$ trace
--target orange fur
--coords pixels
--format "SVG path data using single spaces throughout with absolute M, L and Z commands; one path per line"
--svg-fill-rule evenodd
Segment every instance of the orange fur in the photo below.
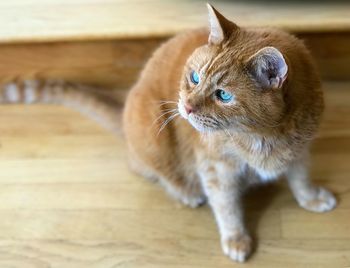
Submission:
M 138 82 L 132 89 L 127 99 L 123 119 L 124 132 L 129 150 L 130 165 L 137 172 L 143 176 L 159 182 L 172 196 L 193 207 L 200 205 L 207 197 L 217 219 L 224 252 L 234 260 L 244 261 L 251 250 L 251 240 L 244 226 L 240 200 L 241 193 L 246 186 L 275 178 L 282 174 L 286 174 L 292 190 L 299 204 L 308 209 L 319 212 L 331 209 L 335 206 L 335 199 L 328 191 L 312 186 L 309 182 L 303 163 L 307 157 L 308 145 L 316 133 L 323 109 L 323 97 L 319 78 L 314 64 L 308 51 L 300 40 L 293 36 L 280 30 L 264 28 L 241 28 L 226 19 L 209 5 L 210 31 L 200 29 L 181 34 L 171 39 L 157 50 L 144 69 Z M 234 101 L 227 104 L 220 102 L 215 96 L 216 89 L 223 89 L 234 96 Z M 194 84 L 190 76 L 194 70 L 201 77 L 198 85 Z

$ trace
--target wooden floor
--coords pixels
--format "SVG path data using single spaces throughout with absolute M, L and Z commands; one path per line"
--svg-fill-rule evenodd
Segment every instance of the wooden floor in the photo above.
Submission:
M 246 265 L 234 264 L 221 253 L 217 230 L 208 206 L 195 210 L 183 207 L 168 198 L 160 188 L 130 173 L 127 168 L 124 143 L 99 127 L 93 122 L 66 108 L 51 106 L 0 106 L 0 113 L 0 220 L 0 267 L 22 268 L 27 267 L 97 267 L 101 268 L 118 267 L 148 268 L 237 267 L 350 267 L 350 83 L 326 83 L 327 110 L 322 130 L 312 149 L 313 160 L 311 174 L 317 183 L 329 187 L 338 196 L 339 206 L 335 211 L 321 215 L 307 212 L 297 206 L 285 184 L 281 182 L 255 190 L 249 194 L 246 200 L 247 220 L 250 228 L 258 243 L 256 252 Z

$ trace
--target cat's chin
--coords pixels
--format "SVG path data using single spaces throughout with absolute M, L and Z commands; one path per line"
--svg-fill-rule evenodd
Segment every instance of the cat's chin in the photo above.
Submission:
M 207 126 L 203 126 L 205 125 L 199 123 L 194 119 L 190 116 L 188 116 L 187 120 L 193 128 L 195 128 L 198 132 L 205 133 L 209 133 L 214 131 L 215 130 Z

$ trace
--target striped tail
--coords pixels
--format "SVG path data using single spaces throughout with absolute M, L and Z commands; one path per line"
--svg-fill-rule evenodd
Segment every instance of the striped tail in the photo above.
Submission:
M 37 80 L 26 80 L 13 82 L 5 84 L 0 87 L 0 104 L 21 104 L 19 103 L 29 104 L 39 103 L 46 104 L 60 104 L 72 108 L 93 119 L 106 128 L 118 134 L 121 134 L 121 126 L 122 106 L 120 101 L 113 99 L 110 95 L 102 93 L 104 90 L 77 84 L 55 80 L 49 80 L 45 81 Z

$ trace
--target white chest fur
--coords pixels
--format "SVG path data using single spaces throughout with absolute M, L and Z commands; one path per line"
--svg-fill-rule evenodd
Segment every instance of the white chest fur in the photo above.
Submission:
M 262 182 L 267 182 L 276 180 L 281 174 L 283 172 L 279 171 L 273 171 L 261 169 L 256 169 L 255 167 L 255 170 L 259 178 Z
M 221 152 L 225 155 L 233 158 L 241 162 L 243 166 L 249 167 L 259 178 L 260 182 L 267 182 L 275 180 L 284 173 L 287 169 L 287 165 L 288 161 L 283 157 L 286 155 L 281 155 L 277 153 L 272 149 L 276 144 L 269 146 L 266 142 L 264 143 L 257 139 L 251 139 L 249 145 L 245 145 L 243 149 L 242 146 L 243 145 L 234 143 L 227 144 L 223 147 Z M 287 150 L 280 150 L 286 154 Z

